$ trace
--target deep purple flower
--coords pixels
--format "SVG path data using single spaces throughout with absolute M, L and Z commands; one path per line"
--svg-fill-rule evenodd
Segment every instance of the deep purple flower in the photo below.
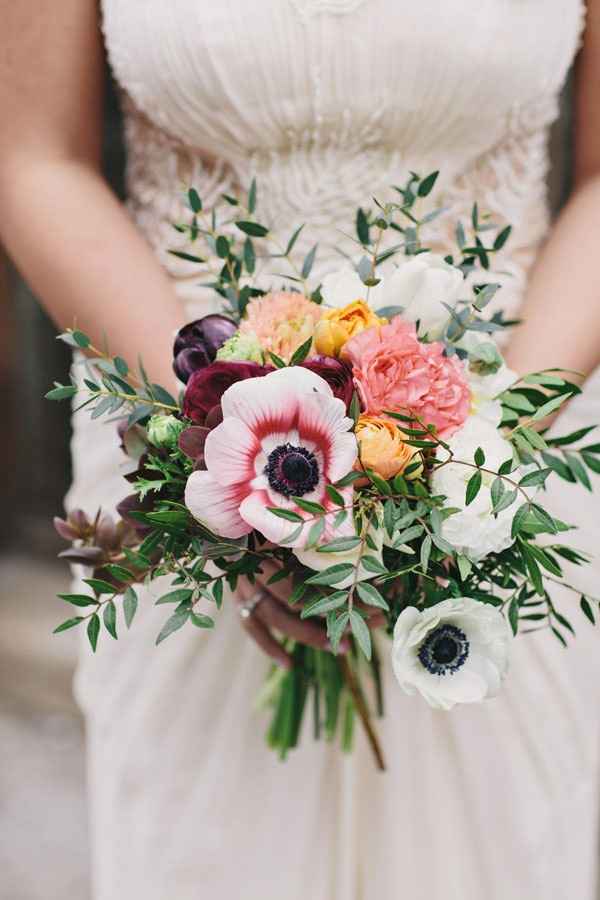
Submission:
M 183 415 L 198 425 L 204 425 L 208 414 L 216 406 L 220 405 L 221 398 L 226 389 L 238 381 L 265 375 L 272 370 L 273 366 L 262 366 L 256 363 L 247 361 L 215 361 L 209 365 L 192 373 L 185 391 L 183 403 Z
M 301 365 L 323 378 L 330 386 L 335 397 L 341 399 L 348 408 L 350 404 L 354 390 L 352 371 L 349 365 L 335 358 L 323 355 L 316 355 L 304 361 Z
M 206 367 L 215 360 L 218 349 L 237 331 L 237 324 L 231 319 L 221 314 L 210 314 L 188 324 L 179 330 L 175 339 L 173 351 L 174 355 L 173 368 L 178 378 L 186 384 L 192 373 Z

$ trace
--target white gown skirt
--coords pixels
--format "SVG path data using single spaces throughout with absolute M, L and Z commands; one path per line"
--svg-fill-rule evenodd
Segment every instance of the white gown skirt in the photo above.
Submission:
M 556 605 L 575 622 L 577 638 L 567 651 L 547 632 L 522 636 L 514 644 L 510 674 L 500 697 L 480 705 L 444 712 L 431 710 L 420 698 L 404 696 L 385 667 L 386 718 L 378 724 L 390 771 L 377 772 L 360 733 L 354 755 L 346 756 L 335 746 L 314 743 L 308 727 L 301 746 L 282 764 L 263 743 L 268 719 L 253 706 L 268 663 L 239 626 L 232 602 L 225 602 L 213 633 L 186 627 L 156 648 L 153 642 L 166 616 L 165 607 L 152 606 L 157 587 L 140 592 L 140 611 L 129 633 L 121 621 L 118 643 L 103 632 L 95 657 L 83 641 L 75 691 L 87 719 L 88 767 L 94 900 L 363 900 L 596 900 L 600 782 L 600 634 L 581 616 L 575 592 L 556 590 Z M 75 479 L 68 503 L 93 513 L 101 504 L 106 510 L 129 491 L 118 473 L 125 463 L 112 427 L 91 420 L 85 411 L 76 415 L 73 445 Z M 574 545 L 595 553 L 600 535 L 600 483 L 595 494 L 555 481 L 546 500 L 556 514 L 581 526 Z M 600 419 L 600 384 L 597 378 L 563 415 L 556 428 L 562 432 Z M 572 585 L 600 594 L 600 566 L 568 574 Z

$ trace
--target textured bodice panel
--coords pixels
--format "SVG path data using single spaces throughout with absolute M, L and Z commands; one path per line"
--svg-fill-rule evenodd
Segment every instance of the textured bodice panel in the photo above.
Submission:
M 185 0 L 104 0 L 104 28 L 111 63 L 125 94 L 130 209 L 185 297 L 197 297 L 198 269 L 165 253 L 180 240 L 170 224 L 186 218 L 181 189 L 196 184 L 208 206 L 223 192 L 246 187 L 255 174 L 259 182 L 261 219 L 285 240 L 294 227 L 306 221 L 306 242 L 320 240 L 320 274 L 340 259 L 332 248 L 353 249 L 331 233 L 331 223 L 350 228 L 355 207 L 372 205 L 371 196 L 386 197 L 392 184 L 402 184 L 411 168 L 423 174 L 438 167 L 441 171 L 436 199 L 450 209 L 425 235 L 438 249 L 447 249 L 456 216 L 467 216 L 474 198 L 490 213 L 515 225 L 514 236 L 496 267 L 511 274 L 508 291 L 516 302 L 527 270 L 547 224 L 545 189 L 547 128 L 557 113 L 557 98 L 578 44 L 583 16 L 582 0 L 432 0 L 261 0 L 223 0 L 219 4 Z

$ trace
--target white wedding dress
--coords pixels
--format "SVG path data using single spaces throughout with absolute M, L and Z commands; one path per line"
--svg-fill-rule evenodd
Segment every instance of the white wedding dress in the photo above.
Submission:
M 578 639 L 567 652 L 546 632 L 515 641 L 511 670 L 501 697 L 449 713 L 433 711 L 420 699 L 403 696 L 386 669 L 387 715 L 379 727 L 390 771 L 377 773 L 361 736 L 352 757 L 305 734 L 302 746 L 282 765 L 262 743 L 267 719 L 252 706 L 268 663 L 238 625 L 232 603 L 226 603 L 213 634 L 185 628 L 156 649 L 153 641 L 166 614 L 147 591 L 138 619 L 116 644 L 104 633 L 95 658 L 84 648 L 76 687 L 87 720 L 94 898 L 100 900 L 397 900 L 594 900 L 600 776 L 599 637 L 579 613 L 577 594 L 557 592 L 556 602 L 577 624 Z M 442 171 L 434 199 L 450 208 L 428 237 L 440 250 L 451 247 L 451 222 L 467 218 L 472 201 L 515 229 L 497 265 L 506 284 L 501 304 L 514 312 L 548 222 L 545 194 L 548 126 L 557 114 L 557 98 L 580 40 L 584 10 L 580 0 L 296 0 L 170 0 L 104 0 L 104 29 L 110 59 L 125 98 L 130 213 L 169 273 L 190 319 L 214 308 L 214 298 L 198 285 L 198 268 L 167 254 L 182 239 L 170 225 L 186 216 L 182 191 L 193 183 L 209 209 L 221 193 L 244 189 L 257 176 L 260 215 L 284 240 L 305 221 L 306 249 L 319 239 L 318 277 L 339 263 L 330 224 L 351 226 L 354 210 L 404 181 L 409 171 Z M 113 429 L 82 413 L 74 417 L 74 483 L 68 502 L 92 512 L 117 501 L 129 490 L 117 474 L 124 464 Z M 548 501 L 556 513 L 583 526 L 575 543 L 594 551 L 598 541 L 598 497 L 557 484 Z M 593 384 L 558 424 L 566 430 L 599 417 Z M 569 576 L 573 583 L 597 594 L 598 566 Z

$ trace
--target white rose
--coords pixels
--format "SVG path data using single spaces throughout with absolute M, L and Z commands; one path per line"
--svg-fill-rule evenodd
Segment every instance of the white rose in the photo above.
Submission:
M 513 516 L 518 506 L 518 502 L 503 510 L 496 516 L 492 515 L 491 485 L 496 476 L 486 472 L 482 472 L 482 484 L 478 494 L 469 505 L 465 506 L 466 484 L 474 473 L 474 468 L 455 462 L 451 462 L 434 470 L 431 482 L 432 494 L 446 496 L 445 506 L 458 507 L 461 511 L 453 514 L 443 521 L 441 534 L 455 549 L 475 562 L 492 553 L 501 551 L 512 545 L 511 529 Z M 478 416 L 472 416 L 458 432 L 448 442 L 456 460 L 473 464 L 475 451 L 481 447 L 485 455 L 485 467 L 497 471 L 501 464 L 512 457 L 512 446 L 491 423 Z M 441 447 L 438 454 L 442 460 L 447 452 Z M 518 481 L 520 476 L 518 470 L 510 476 Z
M 375 310 L 383 304 L 383 283 L 369 289 L 362 281 L 354 269 L 346 267 L 324 276 L 321 287 L 321 294 L 325 305 L 334 308 L 341 308 L 359 299 L 367 301 L 367 292 L 369 305 Z
M 413 322 L 419 321 L 419 337 L 440 338 L 449 319 L 449 311 L 443 306 L 444 302 L 454 309 L 464 288 L 464 280 L 461 271 L 445 262 L 441 256 L 428 252 L 408 258 L 400 264 L 392 275 L 385 280 L 383 306 L 399 306 L 403 308 L 402 317 Z
M 447 710 L 459 703 L 479 702 L 498 693 L 508 668 L 508 650 L 511 637 L 506 620 L 496 608 L 468 597 L 445 600 L 423 611 L 408 606 L 398 618 L 393 633 L 392 665 L 395 676 L 403 690 L 408 694 L 420 693 L 432 707 Z

